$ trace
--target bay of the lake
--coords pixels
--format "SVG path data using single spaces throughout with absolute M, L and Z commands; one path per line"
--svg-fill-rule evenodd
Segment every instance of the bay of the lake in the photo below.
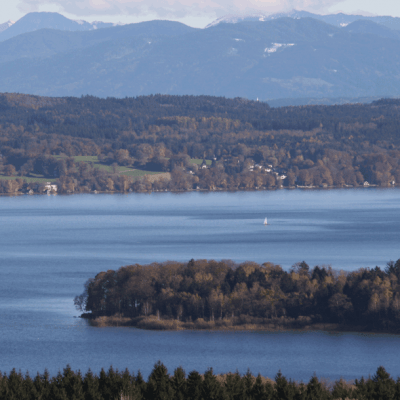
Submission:
M 146 377 L 156 361 L 161 360 L 171 372 L 180 364 L 188 372 L 194 369 L 202 373 L 210 366 L 217 373 L 232 371 L 260 373 L 273 378 L 280 368 L 284 375 L 293 379 L 308 381 L 314 372 L 320 377 L 353 379 L 373 374 L 381 364 L 393 375 L 399 376 L 400 335 L 315 332 L 220 332 L 198 331 L 163 332 L 147 331 L 130 328 L 93 328 L 80 318 L 73 305 L 73 297 L 82 292 L 84 281 L 102 271 L 136 263 L 150 263 L 154 261 L 201 259 L 232 259 L 237 262 L 252 260 L 260 263 L 270 261 L 288 270 L 292 264 L 305 260 L 311 267 L 318 265 L 331 265 L 333 269 L 350 271 L 363 267 L 384 267 L 388 261 L 400 259 L 400 189 L 359 189 L 312 191 L 290 190 L 226 193 L 213 193 L 45 196 L 0 197 L 0 371 L 7 372 L 14 368 L 33 375 L 47 368 L 53 375 L 68 365 L 85 373 L 89 367 L 96 372 L 111 366 L 136 372 L 139 368 Z M 267 216 L 269 225 L 262 224 Z

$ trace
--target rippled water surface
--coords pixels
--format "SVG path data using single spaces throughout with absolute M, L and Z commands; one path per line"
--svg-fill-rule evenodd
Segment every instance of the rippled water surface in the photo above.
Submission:
M 102 195 L 0 197 L 0 370 L 8 371 L 14 367 L 33 374 L 46 368 L 54 375 L 68 363 L 75 369 L 99 371 L 112 365 L 121 369 L 140 370 L 147 375 L 157 360 L 163 361 L 171 371 L 180 364 L 188 371 L 195 369 L 203 372 L 210 366 L 216 372 L 239 371 L 244 373 L 248 369 L 273 377 L 279 369 L 290 378 L 308 380 L 313 373 L 333 379 L 342 376 L 349 379 L 374 373 L 378 365 L 384 365 L 392 374 L 399 375 L 400 335 L 331 334 L 322 332 L 299 333 L 295 332 L 271 333 L 238 332 L 234 333 L 210 332 L 151 332 L 128 328 L 93 328 L 78 317 L 71 300 L 82 291 L 84 282 L 98 272 L 128 264 L 170 260 L 186 261 L 192 258 L 247 260 L 260 262 L 270 261 L 289 268 L 293 263 L 304 260 L 311 266 L 329 264 L 336 269 L 352 270 L 362 267 L 385 266 L 386 261 L 400 259 L 400 190 L 359 189 L 355 190 L 218 193 Z M 266 216 L 270 225 L 262 225 Z

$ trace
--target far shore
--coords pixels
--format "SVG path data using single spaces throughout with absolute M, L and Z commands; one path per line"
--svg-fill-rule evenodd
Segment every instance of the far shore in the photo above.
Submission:
M 371 184 L 367 186 L 360 185 L 356 186 L 349 185 L 339 186 L 329 186 L 325 187 L 315 186 L 303 186 L 299 185 L 293 186 L 285 186 L 279 187 L 244 189 L 225 189 L 221 188 L 209 189 L 192 189 L 180 190 L 168 189 L 145 191 L 128 191 L 124 192 L 118 191 L 85 191 L 79 192 L 79 191 L 68 193 L 63 192 L 57 193 L 58 192 L 46 193 L 47 192 L 39 193 L 38 192 L 32 193 L 19 192 L 9 193 L 0 193 L 0 196 L 8 197 L 31 196 L 41 196 L 45 195 L 50 196 L 66 196 L 86 194 L 138 194 L 165 193 L 173 193 L 177 194 L 199 192 L 207 193 L 224 192 L 232 193 L 243 192 L 261 192 L 266 191 L 289 190 L 294 190 L 298 189 L 303 190 L 322 191 L 344 189 L 388 189 L 399 188 L 400 185 L 379 186 L 377 185 Z

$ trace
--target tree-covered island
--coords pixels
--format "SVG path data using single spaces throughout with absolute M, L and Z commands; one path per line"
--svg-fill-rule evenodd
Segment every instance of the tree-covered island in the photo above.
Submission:
M 6 93 L 0 95 L 0 194 L 47 193 L 139 192 L 205 190 L 260 190 L 280 188 L 311 187 L 317 188 L 342 187 L 394 186 L 400 184 L 400 100 L 390 99 L 377 101 L 370 104 L 356 104 L 332 106 L 307 106 L 272 108 L 266 103 L 237 98 L 231 99 L 207 96 L 177 96 L 159 95 L 120 99 L 112 98 L 102 99 L 89 96 L 78 98 L 55 98 Z
M 217 329 L 274 330 L 297 329 L 350 330 L 369 332 L 400 332 L 400 259 L 395 262 L 389 262 L 384 270 L 378 267 L 371 269 L 361 269 L 351 272 L 335 271 L 328 267 L 315 267 L 311 269 L 304 261 L 296 264 L 287 272 L 279 266 L 269 263 L 259 264 L 252 262 L 236 264 L 231 260 L 191 260 L 187 263 L 171 261 L 146 265 L 136 264 L 100 273 L 86 282 L 84 293 L 74 299 L 75 304 L 94 325 L 125 325 L 148 329 Z

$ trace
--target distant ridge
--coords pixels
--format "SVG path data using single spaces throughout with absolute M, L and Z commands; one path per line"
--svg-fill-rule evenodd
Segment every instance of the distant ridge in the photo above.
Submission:
M 370 20 L 358 20 L 342 28 L 346 31 L 350 33 L 361 34 L 365 34 L 382 37 L 383 38 L 393 39 L 400 40 L 400 31 L 391 29 L 383 25 L 378 24 Z
M 219 23 L 207 29 L 196 29 L 178 22 L 158 20 L 94 30 L 90 24 L 69 20 L 55 13 L 45 14 L 46 22 L 62 28 L 42 29 L 24 33 L 0 42 L 0 92 L 15 92 L 49 96 L 79 96 L 88 94 L 103 97 L 126 97 L 155 94 L 188 95 L 207 95 L 244 98 L 263 101 L 278 99 L 299 99 L 294 103 L 317 104 L 343 104 L 361 98 L 394 97 L 400 96 L 400 32 L 368 20 L 358 20 L 340 27 L 309 17 L 301 18 L 285 17 L 262 21 L 258 20 L 235 23 Z M 19 21 L 0 35 L 16 29 Z M 31 26 L 39 26 L 31 13 Z M 42 22 L 43 13 L 37 15 Z M 79 27 L 80 31 L 70 31 L 75 28 Z
M 324 105 L 328 106 L 333 105 L 358 104 L 367 104 L 372 103 L 381 99 L 381 96 L 374 96 L 370 97 L 348 98 L 330 98 L 326 97 L 316 98 L 286 98 L 266 100 L 270 107 L 276 108 L 279 107 L 295 106 L 314 105 Z M 387 100 L 395 100 L 395 98 L 384 99 Z
M 115 26 L 115 24 L 111 23 L 98 22 L 90 23 L 82 20 L 77 21 L 71 20 L 58 13 L 52 12 L 33 12 L 27 14 L 16 22 L 9 21 L 4 24 L 0 25 L 0 41 L 4 41 L 11 38 L 24 33 L 31 32 L 41 29 L 55 29 L 63 31 L 86 31 Z M 1 27 L 5 27 L 2 30 Z
M 285 13 L 278 13 L 267 15 L 262 13 L 242 16 L 238 15 L 227 15 L 216 20 L 209 24 L 206 28 L 212 27 L 221 23 L 236 23 L 254 21 L 269 21 L 281 18 L 290 18 L 294 19 L 307 18 L 313 18 L 338 27 L 344 27 L 356 21 L 361 20 L 370 21 L 385 26 L 390 29 L 400 30 L 400 18 L 388 16 L 373 16 L 373 17 L 358 15 L 350 15 L 341 13 L 324 15 L 316 14 L 304 11 L 293 10 Z

